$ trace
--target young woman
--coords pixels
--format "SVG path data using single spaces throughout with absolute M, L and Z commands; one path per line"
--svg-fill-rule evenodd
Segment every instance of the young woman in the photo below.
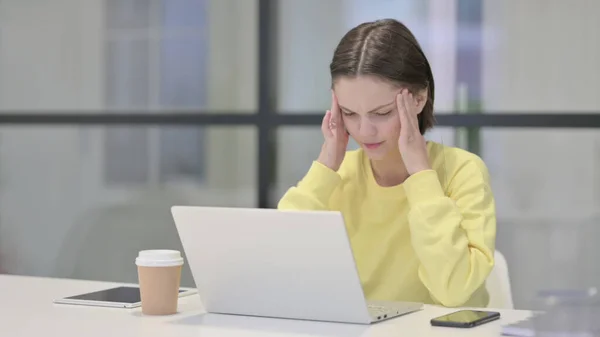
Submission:
M 428 61 L 412 33 L 398 21 L 387 19 L 361 24 L 348 32 L 336 48 L 330 67 L 332 79 L 332 106 L 325 114 L 321 128 L 325 139 L 320 155 L 297 186 L 290 188 L 280 201 L 278 208 L 284 210 L 338 210 L 343 214 L 366 297 L 370 300 L 414 301 L 452 306 L 487 306 L 489 298 L 484 283 L 494 265 L 496 227 L 495 206 L 486 166 L 478 156 L 460 149 L 425 140 L 423 134 L 433 126 L 434 82 Z M 361 146 L 357 151 L 346 151 L 350 136 Z

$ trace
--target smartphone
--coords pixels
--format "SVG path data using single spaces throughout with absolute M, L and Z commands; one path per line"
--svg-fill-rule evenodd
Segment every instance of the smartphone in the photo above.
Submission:
M 488 322 L 496 320 L 500 318 L 500 313 L 498 312 L 471 310 L 462 310 L 431 319 L 431 325 L 438 326 L 464 328 L 470 328 L 487 323 Z

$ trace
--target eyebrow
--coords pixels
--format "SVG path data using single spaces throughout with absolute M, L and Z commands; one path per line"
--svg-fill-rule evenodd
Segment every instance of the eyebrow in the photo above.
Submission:
M 394 101 L 384 104 L 373 109 L 367 112 L 367 113 L 371 113 L 376 112 L 376 111 L 388 106 L 396 102 Z M 344 110 L 345 110 L 351 113 L 357 113 L 353 111 L 338 104 L 341 109 Z

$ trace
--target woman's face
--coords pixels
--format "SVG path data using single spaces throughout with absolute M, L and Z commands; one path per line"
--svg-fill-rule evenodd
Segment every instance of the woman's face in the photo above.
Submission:
M 394 151 L 398 152 L 398 142 L 400 131 L 400 121 L 395 99 L 401 89 L 372 76 L 359 76 L 354 78 L 345 77 L 337 79 L 334 85 L 334 91 L 337 96 L 344 124 L 350 135 L 364 150 L 371 160 L 379 160 Z

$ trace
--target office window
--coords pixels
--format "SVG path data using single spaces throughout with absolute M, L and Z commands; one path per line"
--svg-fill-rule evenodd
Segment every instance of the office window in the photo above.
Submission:
M 174 111 L 197 111 L 206 107 L 207 57 L 207 41 L 206 0 L 105 0 L 105 7 L 105 77 L 105 99 L 108 110 L 117 113 L 136 113 L 153 112 L 170 113 Z M 164 129 L 152 128 L 110 128 L 105 131 L 104 144 L 105 183 L 109 185 L 156 183 L 181 178 L 203 181 L 205 177 L 204 161 L 205 149 L 205 133 L 203 129 L 193 128 Z

